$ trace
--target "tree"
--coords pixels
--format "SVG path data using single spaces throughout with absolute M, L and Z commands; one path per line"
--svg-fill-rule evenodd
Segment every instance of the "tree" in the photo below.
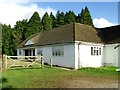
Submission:
M 80 18 L 81 18 L 79 13 L 77 17 L 76 15 L 76 22 L 79 23 L 80 23 Z
M 8 26 L 4 24 L 3 26 L 2 24 L 2 44 L 3 42 L 2 47 L 2 53 L 8 55 L 12 55 L 10 54 L 11 48 L 10 49 L 11 44 L 11 38 L 12 40 L 11 36 L 11 32 L 12 30 L 10 25 Z M 12 53 L 13 53 L 13 52 L 12 51 Z
M 42 20 L 43 30 L 48 30 L 52 28 L 52 21 L 50 17 L 47 12 L 46 12 L 43 17 Z
M 65 25 L 65 17 L 64 12 L 62 12 L 58 11 L 56 15 L 57 27 L 62 26 L 60 25 Z
M 65 17 L 65 23 L 69 23 L 67 24 L 72 23 L 76 21 L 76 16 L 73 11 L 68 11 L 70 12 L 66 12 Z
M 27 24 L 28 26 L 27 22 L 28 23 L 26 18 L 26 20 L 24 19 L 21 21 L 17 21 L 15 27 L 14 25 L 13 31 L 15 34 L 14 35 L 16 36 L 13 36 L 17 38 L 15 39 L 17 39 L 21 42 L 26 39 L 25 36 L 25 35 L 27 28 Z
M 87 7 L 87 5 L 84 10 L 83 8 L 81 12 L 80 23 L 85 24 L 87 24 L 93 26 L 92 18 L 91 17 L 90 13 Z
M 42 29 L 41 19 L 38 13 L 39 12 L 34 12 L 36 13 L 33 13 L 32 17 L 29 19 L 27 28 L 25 34 L 25 39 L 29 37 L 31 35 L 39 32 L 43 30 Z
M 50 15 L 51 21 L 51 27 L 54 28 L 58 25 L 56 25 L 57 23 L 56 19 L 52 13 L 51 11 Z

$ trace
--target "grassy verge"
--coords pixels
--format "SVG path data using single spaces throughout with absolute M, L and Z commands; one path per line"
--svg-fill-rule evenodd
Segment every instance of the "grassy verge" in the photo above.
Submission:
M 108 80 L 117 80 L 118 72 L 115 71 L 116 67 L 109 67 L 93 68 L 82 68 L 78 70 L 72 70 L 70 71 L 64 70 L 57 68 L 51 68 L 47 66 L 43 67 L 45 68 L 39 68 L 23 69 L 19 69 L 3 71 L 3 88 L 58 88 L 71 87 L 76 87 L 76 83 L 77 85 L 79 80 L 79 83 L 82 83 L 81 80 L 92 80 L 93 78 L 93 82 L 95 79 L 97 83 L 101 83 L 101 81 L 105 82 L 105 80 L 109 82 L 110 83 Z M 73 86 L 69 83 L 73 83 L 74 81 L 74 86 Z

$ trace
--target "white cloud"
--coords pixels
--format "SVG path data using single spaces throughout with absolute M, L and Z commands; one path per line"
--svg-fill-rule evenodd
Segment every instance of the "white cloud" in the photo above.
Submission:
M 93 23 L 95 27 L 100 28 L 102 28 L 112 26 L 117 25 L 117 24 L 109 22 L 109 21 L 103 18 L 95 18 L 94 20 L 93 18 Z
M 24 19 L 29 19 L 36 10 L 39 14 L 41 18 L 43 16 L 45 12 L 48 12 L 49 15 L 51 11 L 52 13 L 53 11 L 54 16 L 55 15 L 57 11 L 49 7 L 43 8 L 39 7 L 37 4 L 30 2 L 28 1 L 30 0 L 25 1 L 25 2 L 22 0 L 17 0 L 19 1 L 15 0 L 17 1 L 13 0 L 14 1 L 16 2 L 8 2 L 11 0 L 4 0 L 6 1 L 2 0 L 5 2 L 1 2 L 0 5 L 0 22 L 4 24 L 8 24 L 7 25 L 9 24 L 13 27 L 15 25 L 16 21 L 18 21 Z

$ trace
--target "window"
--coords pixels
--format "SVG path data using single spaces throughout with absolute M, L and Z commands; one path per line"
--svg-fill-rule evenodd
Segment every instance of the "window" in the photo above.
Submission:
M 101 48 L 99 48 L 99 55 L 101 55 Z
M 91 55 L 93 55 L 93 47 L 91 47 Z
M 41 55 L 42 57 L 43 53 L 42 50 L 38 49 L 37 51 L 37 55 Z
M 97 47 L 91 47 L 91 55 L 96 56 L 101 55 L 101 48 Z
M 19 55 L 21 55 L 21 50 L 19 50 Z
M 56 46 L 58 47 L 53 47 L 52 50 L 52 55 L 55 56 L 63 56 L 64 54 L 63 46 Z

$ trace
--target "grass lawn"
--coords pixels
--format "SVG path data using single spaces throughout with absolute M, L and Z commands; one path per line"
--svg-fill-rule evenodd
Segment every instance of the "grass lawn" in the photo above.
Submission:
M 65 70 L 53 67 L 51 68 L 47 66 L 43 67 L 45 68 L 27 69 L 23 69 L 7 70 L 2 72 L 2 82 L 3 88 L 117 88 L 118 86 L 118 72 L 115 71 L 116 68 L 114 67 L 110 67 L 92 68 L 82 68 L 78 70 Z

